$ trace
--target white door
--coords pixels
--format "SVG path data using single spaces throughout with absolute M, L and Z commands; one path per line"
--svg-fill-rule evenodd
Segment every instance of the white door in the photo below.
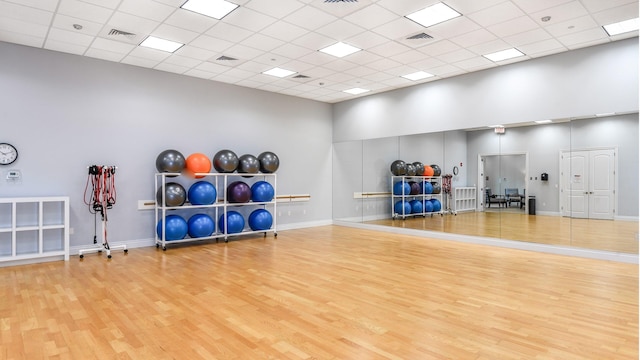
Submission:
M 485 183 L 485 158 L 479 155 L 478 158 L 478 188 L 476 193 L 477 197 L 477 211 L 484 211 L 486 206 L 485 202 L 486 198 L 485 191 L 486 184 Z
M 563 195 L 563 216 L 578 218 L 613 219 L 614 209 L 615 181 L 615 149 L 604 149 L 602 150 L 592 150 L 563 152 L 562 157 L 562 168 L 561 172 Z

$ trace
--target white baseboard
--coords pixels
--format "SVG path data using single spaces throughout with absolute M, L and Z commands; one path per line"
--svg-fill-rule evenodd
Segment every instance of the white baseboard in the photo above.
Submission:
M 561 212 L 541 211 L 538 211 L 537 210 L 536 215 L 547 216 L 554 216 L 558 217 L 563 215 L 562 214 Z
M 639 217 L 637 216 L 614 216 L 614 220 L 625 221 L 639 221 Z

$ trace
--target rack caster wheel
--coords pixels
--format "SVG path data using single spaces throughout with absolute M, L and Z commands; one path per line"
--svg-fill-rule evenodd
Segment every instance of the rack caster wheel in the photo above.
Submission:
M 83 253 L 82 255 L 81 253 L 79 256 L 80 259 L 83 259 L 84 257 Z
M 156 244 L 156 248 L 159 248 L 161 246 L 158 244 Z
M 168 249 L 165 247 L 163 247 L 162 250 L 165 251 Z
M 112 255 L 108 254 L 110 255 L 107 255 L 107 258 L 110 259 L 112 258 Z
M 277 238 L 277 233 L 274 233 L 274 237 Z
M 125 249 L 123 250 L 125 254 L 128 254 L 128 249 Z

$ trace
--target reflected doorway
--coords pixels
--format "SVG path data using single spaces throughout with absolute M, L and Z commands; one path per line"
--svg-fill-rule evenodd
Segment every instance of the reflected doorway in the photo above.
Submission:
M 528 153 L 483 154 L 478 155 L 478 211 L 491 211 L 525 213 L 526 214 L 528 210 L 528 205 L 526 199 L 526 190 L 528 187 Z

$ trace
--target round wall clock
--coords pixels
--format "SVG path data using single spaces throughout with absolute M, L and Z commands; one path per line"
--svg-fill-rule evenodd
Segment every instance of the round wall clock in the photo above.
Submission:
M 453 173 L 454 175 L 458 175 L 459 170 L 457 166 L 454 166 L 453 169 Z
M 16 147 L 10 144 L 6 143 L 0 143 L 0 165 L 8 165 L 13 163 L 17 160 L 18 154 Z

